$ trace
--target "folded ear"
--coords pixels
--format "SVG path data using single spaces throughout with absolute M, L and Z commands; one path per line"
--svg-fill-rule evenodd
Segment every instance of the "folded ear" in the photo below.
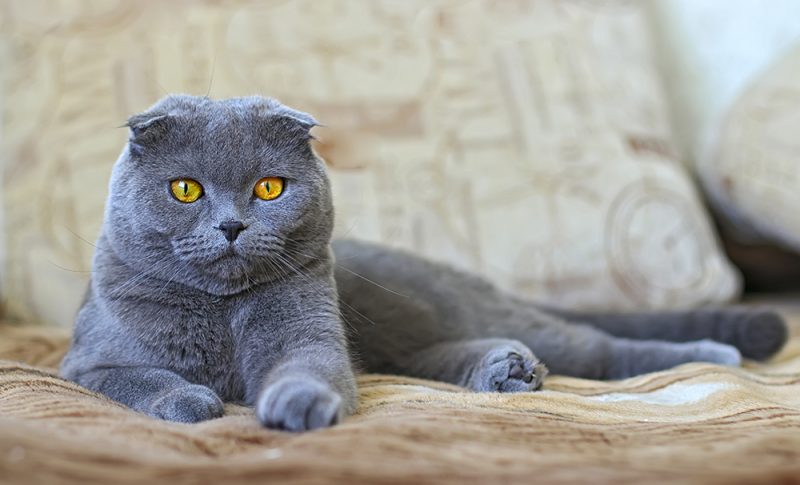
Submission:
M 286 106 L 274 99 L 268 98 L 264 102 L 260 110 L 260 115 L 264 117 L 270 122 L 278 122 L 290 134 L 299 139 L 306 141 L 314 138 L 310 132 L 313 127 L 321 125 L 312 115 Z
M 151 145 L 163 137 L 168 130 L 173 118 L 166 113 L 156 112 L 146 112 L 135 115 L 128 119 L 126 126 L 130 128 L 129 148 L 132 155 L 137 156 L 141 156 L 147 146 Z
M 308 130 L 321 124 L 311 115 L 288 107 L 281 104 L 279 104 L 277 108 L 272 112 L 274 116 L 284 117 L 292 120 L 303 126 Z

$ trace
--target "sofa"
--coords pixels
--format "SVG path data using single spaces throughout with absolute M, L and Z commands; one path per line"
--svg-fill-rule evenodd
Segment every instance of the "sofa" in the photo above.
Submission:
M 315 129 L 316 151 L 328 163 L 337 211 L 336 235 L 382 242 L 482 274 L 508 290 L 556 306 L 607 311 L 681 309 L 738 302 L 743 296 L 743 276 L 721 244 L 719 228 L 746 241 L 750 234 L 794 252 L 793 191 L 769 189 L 776 179 L 788 184 L 793 173 L 784 142 L 759 158 L 763 171 L 747 172 L 747 157 L 763 139 L 736 136 L 769 119 L 769 107 L 786 111 L 776 96 L 795 101 L 797 55 L 779 63 L 737 103 L 707 151 L 686 150 L 674 132 L 672 110 L 678 101 L 666 90 L 654 20 L 665 20 L 640 2 L 559 0 L 499 2 L 414 1 L 172 2 L 69 2 L 12 0 L 1 5 L 0 63 L 3 67 L 0 204 L 0 483 L 367 483 L 626 482 L 713 483 L 796 482 L 800 477 L 800 313 L 793 296 L 745 297 L 746 304 L 775 306 L 787 317 L 791 338 L 781 353 L 766 363 L 746 362 L 739 368 L 696 363 L 620 381 L 593 381 L 551 375 L 540 392 L 513 394 L 475 393 L 443 383 L 386 375 L 360 375 L 358 411 L 333 428 L 299 435 L 262 429 L 249 408 L 228 404 L 223 418 L 192 425 L 164 422 L 143 415 L 57 376 L 59 363 L 69 344 L 71 324 L 89 279 L 111 166 L 126 142 L 125 119 L 172 91 L 219 97 L 264 93 L 315 115 L 325 126 Z M 791 137 L 792 130 L 773 130 L 774 135 Z

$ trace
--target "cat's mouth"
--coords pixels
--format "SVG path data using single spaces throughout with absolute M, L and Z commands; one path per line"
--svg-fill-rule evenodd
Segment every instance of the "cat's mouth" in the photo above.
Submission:
M 188 264 L 201 275 L 212 278 L 221 283 L 238 285 L 243 282 L 257 282 L 272 274 L 275 270 L 274 263 L 270 263 L 270 256 L 277 252 L 276 237 L 268 235 L 252 234 L 258 238 L 255 245 L 252 240 L 245 241 L 240 238 L 234 242 L 221 243 L 217 241 L 209 242 L 195 237 L 191 238 L 180 238 L 173 241 L 173 247 L 177 256 Z

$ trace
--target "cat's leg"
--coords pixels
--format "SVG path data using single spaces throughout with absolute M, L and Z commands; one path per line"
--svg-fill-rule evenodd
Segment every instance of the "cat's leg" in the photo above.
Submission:
M 653 340 L 635 340 L 619 338 L 615 338 L 607 374 L 608 379 L 618 379 L 671 368 L 681 364 L 692 362 L 707 362 L 730 366 L 739 366 L 741 362 L 741 354 L 735 347 L 710 340 L 703 340 L 679 343 Z
M 714 308 L 680 311 L 633 313 L 610 313 L 584 312 L 538 307 L 543 310 L 566 320 L 584 323 L 619 337 L 635 339 L 649 339 L 682 342 L 706 339 L 711 339 L 737 347 L 744 357 L 760 360 L 768 358 L 782 348 L 788 338 L 788 330 L 782 315 L 769 309 L 740 307 Z
M 545 325 L 530 325 L 508 324 L 514 331 L 514 336 L 527 345 L 544 361 L 553 373 L 592 379 L 618 379 L 666 369 L 685 363 L 700 361 L 734 366 L 740 364 L 741 357 L 737 349 L 731 346 L 707 340 L 680 343 L 651 340 L 638 340 L 615 337 L 586 325 L 550 321 Z
M 266 427 L 291 431 L 304 431 L 334 425 L 357 407 L 356 384 L 336 303 L 336 293 L 331 281 L 322 277 L 312 280 L 312 268 L 307 268 L 308 275 L 294 279 L 284 278 L 278 286 L 256 291 L 241 303 L 240 320 L 233 324 L 234 333 L 239 336 L 238 347 L 246 390 L 246 402 L 255 406 L 256 417 Z
M 439 343 L 412 354 L 403 365 L 402 372 L 411 376 L 442 381 L 462 386 L 476 391 L 507 392 L 531 391 L 539 389 L 548 370 L 534 355 L 528 347 L 516 340 L 504 339 L 478 339 L 473 340 Z
M 165 369 L 145 367 L 104 367 L 69 376 L 72 380 L 87 388 L 103 394 L 114 400 L 126 405 L 133 409 L 154 417 L 170 421 L 193 423 L 220 417 L 223 413 L 223 403 L 213 390 L 204 386 L 190 383 L 175 373 Z
M 533 302 L 502 290 L 479 275 L 468 273 L 406 253 L 366 243 L 342 241 L 335 246 L 339 267 L 335 273 L 344 311 L 353 326 L 352 338 L 369 371 L 394 371 L 396 356 L 411 348 L 412 354 L 440 343 L 486 338 L 509 338 L 523 342 L 554 373 L 596 379 L 620 378 L 663 369 L 691 361 L 736 365 L 740 359 L 738 351 L 730 346 L 706 341 L 680 343 L 619 338 L 587 325 L 569 323 L 542 310 Z
M 347 355 L 343 348 L 331 348 L 324 345 L 299 345 L 282 355 L 280 360 L 259 379 L 259 391 L 255 404 L 256 415 L 260 422 L 267 427 L 289 431 L 305 431 L 334 425 L 356 409 L 355 380 Z

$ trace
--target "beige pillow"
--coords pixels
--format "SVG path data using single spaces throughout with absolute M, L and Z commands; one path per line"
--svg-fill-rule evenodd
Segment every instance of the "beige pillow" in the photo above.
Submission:
M 7 161 L 4 185 L 6 257 L 3 279 L 9 310 L 16 317 L 69 324 L 78 305 L 89 274 L 93 240 L 99 230 L 110 168 L 127 136 L 119 126 L 129 114 L 143 109 L 166 92 L 210 93 L 214 98 L 263 92 L 312 113 L 330 127 L 316 133 L 324 142 L 318 149 L 331 165 L 338 214 L 337 234 L 372 239 L 407 248 L 483 274 L 509 288 L 562 305 L 611 309 L 670 308 L 729 300 L 737 293 L 738 277 L 722 255 L 689 179 L 674 159 L 662 93 L 654 69 L 646 21 L 637 2 L 532 1 L 528 2 L 395 1 L 164 3 L 120 2 L 10 2 L 0 37 L 5 88 L 4 156 Z
M 705 157 L 699 162 L 699 173 L 713 203 L 726 218 L 726 227 L 740 239 L 749 240 L 765 239 L 777 242 L 796 251 L 800 250 L 800 218 L 797 211 L 800 206 L 800 106 L 800 44 L 768 70 L 757 77 L 732 107 L 720 129 L 718 137 L 711 143 Z

